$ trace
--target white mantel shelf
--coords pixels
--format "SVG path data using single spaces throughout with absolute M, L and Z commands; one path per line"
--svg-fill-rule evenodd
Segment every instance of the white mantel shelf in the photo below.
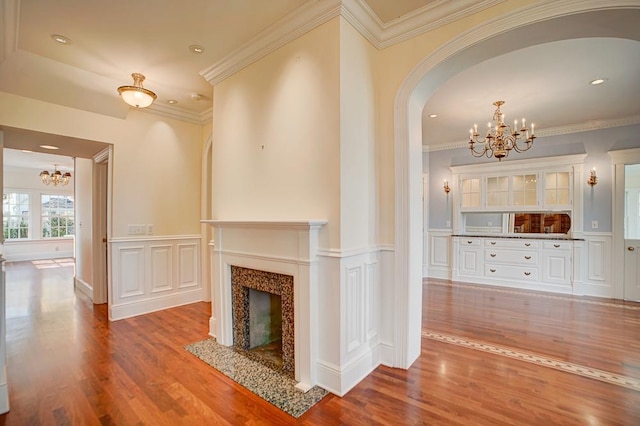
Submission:
M 275 221 L 253 220 L 228 220 L 210 219 L 208 220 L 201 220 L 201 223 L 213 226 L 238 227 L 314 227 L 326 225 L 329 221 L 325 220 L 281 220 Z

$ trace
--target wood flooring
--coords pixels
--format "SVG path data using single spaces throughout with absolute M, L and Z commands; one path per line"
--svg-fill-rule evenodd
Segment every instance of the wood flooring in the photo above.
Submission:
M 277 409 L 186 352 L 182 346 L 206 338 L 211 304 L 197 303 L 116 322 L 108 322 L 106 305 L 95 305 L 73 289 L 73 261 L 21 262 L 6 264 L 7 298 L 7 361 L 11 411 L 0 417 L 0 425 L 281 425 L 292 424 L 317 425 L 454 425 L 640 425 L 640 378 L 640 304 L 592 298 L 583 298 L 439 281 L 424 281 L 423 335 L 421 356 L 408 371 L 381 366 L 344 397 L 328 396 L 297 420 Z M 588 377 L 590 370 L 603 377 Z

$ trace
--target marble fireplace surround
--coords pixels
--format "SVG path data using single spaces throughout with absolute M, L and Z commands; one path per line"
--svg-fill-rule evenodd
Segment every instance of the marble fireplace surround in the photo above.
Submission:
M 209 325 L 211 334 L 221 345 L 233 346 L 233 319 L 231 266 L 234 266 L 292 276 L 294 291 L 294 378 L 298 383 L 297 388 L 305 392 L 316 385 L 317 371 L 316 347 L 318 338 L 316 321 L 318 307 L 316 307 L 318 278 L 318 236 L 320 229 L 328 222 L 323 220 L 273 221 L 252 221 L 205 220 L 201 222 L 213 226 L 213 238 L 210 243 L 211 253 L 212 314 Z

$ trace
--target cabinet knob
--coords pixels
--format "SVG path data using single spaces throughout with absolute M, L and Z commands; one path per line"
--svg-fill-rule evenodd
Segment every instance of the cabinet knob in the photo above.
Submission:
M 490 253 L 491 258 L 492 257 L 496 257 L 496 254 L 494 253 Z
M 495 245 L 497 243 L 495 241 L 491 241 L 490 243 L 491 245 Z
M 634 251 L 635 249 L 635 247 L 631 246 L 630 246 L 626 249 L 629 251 Z
M 529 272 L 524 272 L 524 275 L 528 276 L 532 274 Z
M 560 244 L 555 244 L 553 245 L 555 248 L 559 248 L 560 246 Z
M 532 244 L 530 243 L 525 243 L 524 245 L 527 247 L 528 247 Z
M 531 256 L 525 256 L 523 257 L 527 260 L 530 260 L 531 258 Z
M 493 273 L 497 271 L 494 269 L 490 269 L 490 273 L 491 272 Z

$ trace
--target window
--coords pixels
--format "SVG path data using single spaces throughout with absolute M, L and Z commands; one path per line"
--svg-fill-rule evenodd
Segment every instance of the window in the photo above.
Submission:
M 29 238 L 29 225 L 30 221 L 29 200 L 29 194 L 21 193 L 7 193 L 3 195 L 3 231 L 5 239 L 25 239 Z
M 41 200 L 42 204 L 41 208 L 42 214 L 42 238 L 53 238 L 64 237 L 68 235 L 74 235 L 74 197 L 61 195 L 42 195 Z

